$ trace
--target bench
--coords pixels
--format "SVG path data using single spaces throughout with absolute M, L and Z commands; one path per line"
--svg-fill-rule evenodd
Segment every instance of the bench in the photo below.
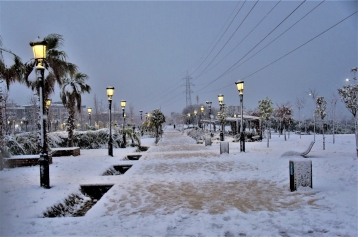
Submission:
M 78 147 L 65 147 L 63 148 L 51 148 L 52 155 L 53 157 L 66 156 L 76 156 L 80 155 L 80 148 Z
M 4 158 L 4 167 L 7 168 L 25 167 L 30 166 L 35 166 L 39 164 L 39 159 L 40 155 L 16 155 L 9 158 Z M 49 155 L 49 164 L 52 164 L 52 157 L 53 156 Z
M 310 152 L 315 142 L 316 141 L 312 141 L 309 146 L 307 150 L 300 154 L 302 156 L 306 158 L 307 158 L 308 153 Z
M 294 156 L 304 156 L 302 157 L 307 158 L 308 153 L 310 152 L 315 142 L 313 141 L 312 141 L 306 151 L 302 152 L 290 151 L 288 151 L 281 155 L 281 157 Z

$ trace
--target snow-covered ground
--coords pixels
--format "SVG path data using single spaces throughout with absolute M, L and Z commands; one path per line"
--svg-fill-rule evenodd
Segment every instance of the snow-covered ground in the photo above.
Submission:
M 153 145 L 154 139 L 143 139 L 144 145 L 149 145 L 150 149 L 137 161 L 124 160 L 125 155 L 134 153 L 135 148 L 114 149 L 114 157 L 108 157 L 106 149 L 90 150 L 81 150 L 81 155 L 76 157 L 54 157 L 50 169 L 51 189 L 44 189 L 39 186 L 39 166 L 7 169 L 0 172 L 0 218 L 0 236 L 181 236 L 185 235 L 200 236 L 358 236 L 357 218 L 357 162 L 354 135 L 336 135 L 336 143 L 332 145 L 332 135 L 326 135 L 326 150 L 322 149 L 322 135 L 316 135 L 316 142 L 307 160 L 312 160 L 313 172 L 313 188 L 300 188 L 295 192 L 289 191 L 289 160 L 295 159 L 300 160 L 306 159 L 299 156 L 280 156 L 287 151 L 303 152 L 313 139 L 313 135 L 300 136 L 292 134 L 286 142 L 283 136 L 273 135 L 268 149 L 265 142 L 246 143 L 246 153 L 239 153 L 239 143 L 230 143 L 230 154 L 219 155 L 219 142 L 206 147 L 202 144 L 196 144 L 195 140 L 168 126 L 158 146 Z M 43 213 L 50 207 L 61 202 L 71 194 L 79 192 L 79 187 L 84 184 L 115 184 L 84 217 L 43 218 Z M 114 176 L 101 176 L 111 165 L 134 164 L 124 175 Z

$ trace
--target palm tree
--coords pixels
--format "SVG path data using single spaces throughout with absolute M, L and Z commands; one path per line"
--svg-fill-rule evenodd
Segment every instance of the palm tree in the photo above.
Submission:
M 9 50 L 3 48 L 2 45 L 2 41 L 0 36 L 0 82 L 5 81 L 7 90 L 9 90 L 10 84 L 19 81 L 21 81 L 22 75 L 24 71 L 24 65 L 21 61 L 20 57 L 13 53 Z M 14 58 L 14 62 L 12 66 L 8 67 L 5 64 L 2 52 L 5 52 L 11 54 Z
M 50 93 L 51 95 L 54 91 L 56 81 L 60 87 L 64 77 L 68 74 L 76 74 L 78 67 L 74 64 L 67 62 L 67 56 L 65 52 L 60 49 L 63 44 L 64 40 L 62 36 L 58 34 L 50 34 L 43 39 L 47 42 L 46 52 L 46 56 L 45 67 L 48 71 L 48 75 L 46 77 L 44 81 L 44 98 L 48 100 Z M 29 80 L 29 76 L 33 70 L 35 65 L 35 61 L 36 60 L 32 59 L 25 64 L 24 74 L 23 81 L 27 86 L 33 90 L 36 90 L 39 94 L 39 82 L 36 80 Z
M 89 78 L 86 74 L 80 73 L 76 73 L 74 74 L 69 74 L 71 78 L 65 78 L 62 83 L 61 91 L 60 95 L 63 105 L 68 109 L 69 115 L 67 122 L 68 140 L 68 146 L 73 148 L 73 131 L 75 127 L 74 124 L 74 120 L 76 108 L 79 113 L 81 113 L 81 94 L 86 92 L 90 93 L 91 87 L 84 82 Z
M 9 50 L 3 48 L 2 45 L 2 40 L 0 36 L 0 83 L 5 82 L 7 90 L 9 90 L 10 84 L 21 80 L 24 69 L 24 65 L 21 61 L 20 57 L 13 53 Z M 0 89 L 0 170 L 4 169 L 3 168 L 3 155 L 4 151 L 3 138 L 3 106 L 4 97 L 3 92 L 1 86 Z M 14 62 L 12 66 L 8 67 L 6 65 L 4 61 L 3 54 L 1 53 L 5 52 L 11 54 L 14 58 L 13 57 Z

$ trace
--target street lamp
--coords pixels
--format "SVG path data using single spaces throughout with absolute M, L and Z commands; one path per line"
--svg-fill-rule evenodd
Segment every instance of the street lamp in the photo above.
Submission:
M 194 110 L 195 121 L 196 120 L 197 122 L 197 110 Z
M 188 127 L 191 127 L 189 126 L 190 124 L 190 113 L 187 114 L 188 120 Z
M 223 105 L 224 95 L 220 94 L 218 95 L 218 99 L 220 106 L 220 111 L 222 111 Z M 224 132 L 223 134 L 224 127 L 224 123 L 222 120 L 221 125 L 222 127 L 220 133 L 220 141 L 224 141 Z
M 43 40 L 37 40 L 39 41 L 30 42 L 30 45 L 32 48 L 36 65 L 36 79 L 38 80 L 39 84 L 40 109 L 41 123 L 41 148 L 39 161 L 40 171 L 40 186 L 46 188 L 50 188 L 49 165 L 49 159 L 47 151 L 46 134 L 46 123 L 45 112 L 44 89 L 44 72 L 45 68 L 44 65 L 44 61 L 46 58 L 46 50 L 47 42 Z
M 122 110 L 123 114 L 122 112 L 123 118 L 124 116 L 125 111 L 126 101 L 125 100 L 121 100 L 121 106 Z
M 209 112 L 210 126 L 210 133 L 211 131 L 211 108 L 212 102 L 210 101 L 206 101 L 207 106 L 208 104 Z
M 220 94 L 218 96 L 218 100 L 220 105 L 220 109 L 221 107 L 224 99 L 224 95 Z
M 126 116 L 126 113 L 123 114 L 124 121 L 123 126 L 123 131 L 124 129 Z
M 49 121 L 49 109 L 52 101 L 51 99 L 46 99 L 45 101 L 46 107 L 47 117 L 47 121 Z M 48 122 L 48 131 L 50 131 L 50 124 L 51 126 L 50 122 Z
M 241 152 L 245 152 L 245 137 L 243 127 L 243 95 L 244 85 L 244 81 L 237 81 L 235 83 L 239 92 L 240 97 L 241 117 L 240 134 L 240 150 Z
M 110 86 L 106 88 L 109 104 L 109 134 L 108 151 L 108 155 L 113 157 L 113 143 L 111 127 L 112 118 L 111 117 L 111 109 L 112 99 L 114 92 L 114 87 Z
M 200 123 L 204 131 L 204 124 L 206 124 L 202 122 L 202 117 L 204 113 L 204 106 L 202 105 L 200 109 L 201 112 L 200 117 Z
M 145 113 L 145 117 L 147 121 L 148 118 L 148 113 Z
M 87 111 L 89 116 L 89 126 L 91 126 L 91 117 L 92 109 L 90 106 L 88 109 L 87 107 Z

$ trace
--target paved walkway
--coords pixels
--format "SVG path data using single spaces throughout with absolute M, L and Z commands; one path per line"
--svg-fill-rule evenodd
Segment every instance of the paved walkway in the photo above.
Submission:
M 269 180 L 248 180 L 241 177 L 247 172 L 260 172 L 254 164 L 244 161 L 233 155 L 219 155 L 219 145 L 205 147 L 203 144 L 196 144 L 195 140 L 169 126 L 165 131 L 161 140 L 157 146 L 152 146 L 143 156 L 130 173 L 131 177 L 131 184 L 123 187 L 129 195 L 124 195 L 116 202 L 121 207 L 121 213 L 127 215 L 139 213 L 144 214 L 171 214 L 179 210 L 187 210 L 194 213 L 205 212 L 212 214 L 219 214 L 235 208 L 243 212 L 265 210 L 277 210 L 288 205 L 292 208 L 299 206 L 299 198 L 290 201 L 290 203 L 282 202 L 282 197 L 287 196 L 286 191 L 276 183 Z

